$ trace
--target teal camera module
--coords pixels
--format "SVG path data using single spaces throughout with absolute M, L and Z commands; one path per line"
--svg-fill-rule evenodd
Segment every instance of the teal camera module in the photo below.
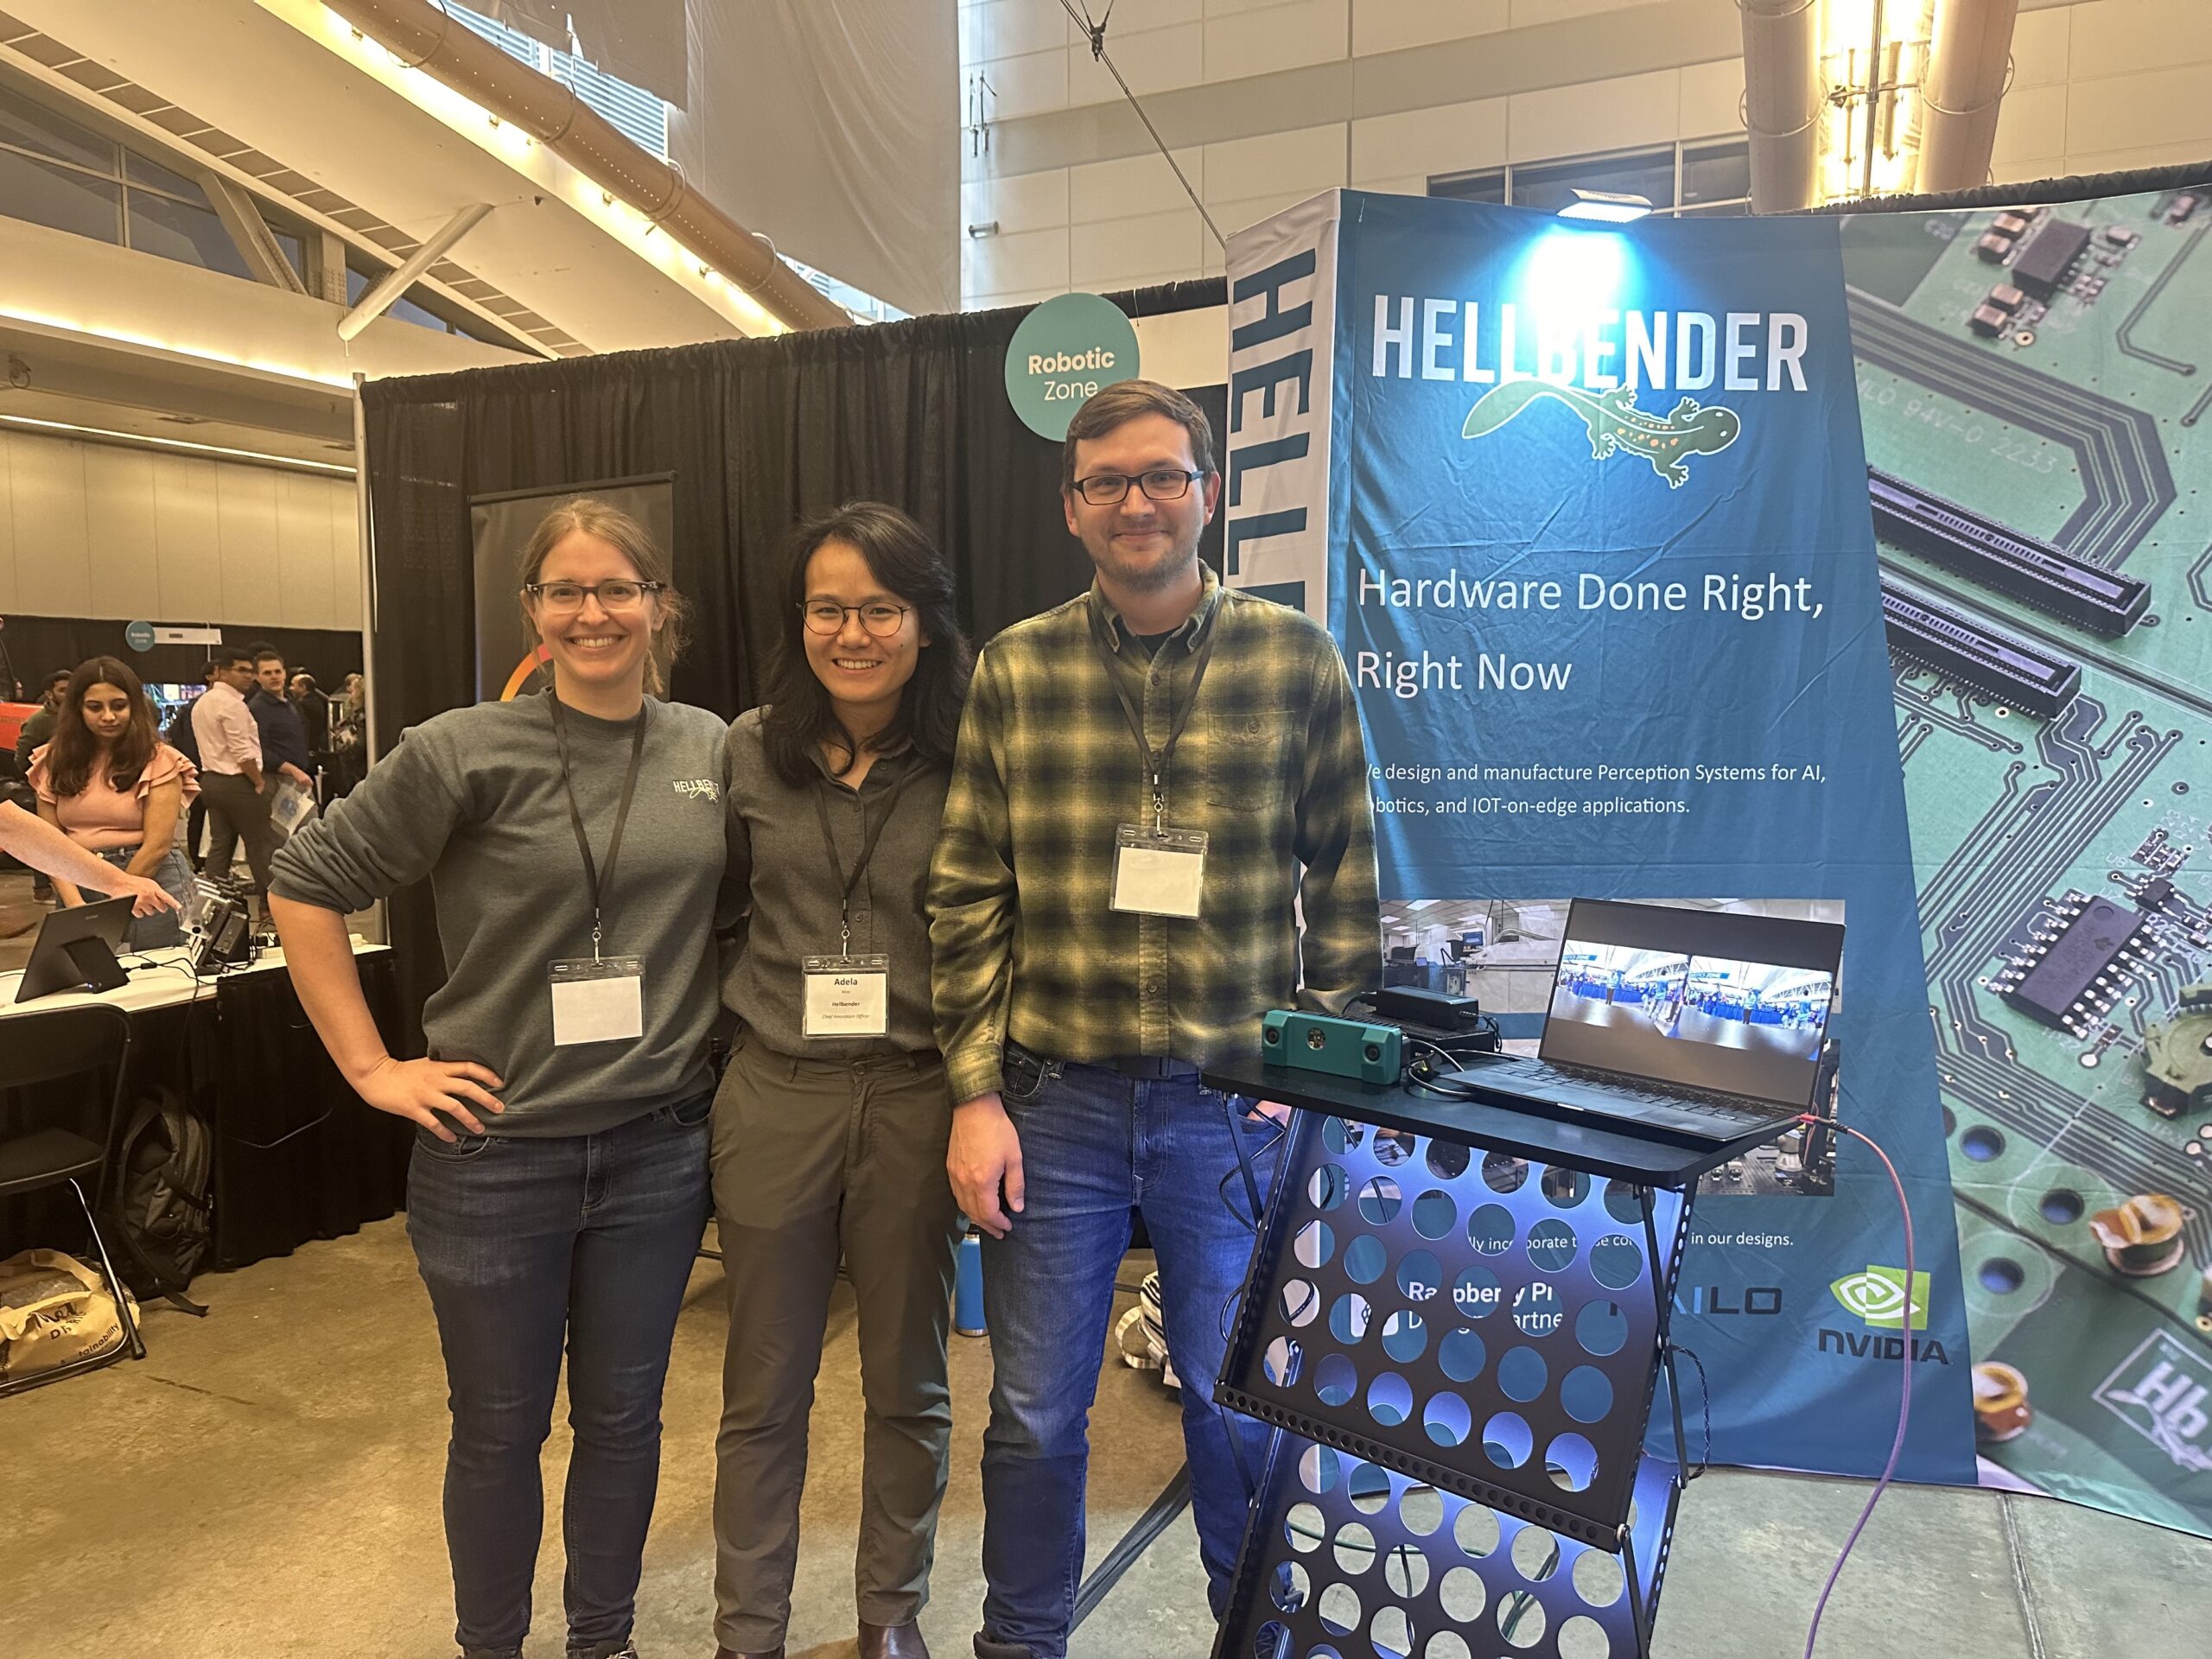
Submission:
M 1262 1059 L 1268 1063 L 1378 1084 L 1395 1084 L 1400 1076 L 1402 1034 L 1397 1028 L 1385 1025 L 1275 1009 L 1264 1014 L 1262 1033 Z

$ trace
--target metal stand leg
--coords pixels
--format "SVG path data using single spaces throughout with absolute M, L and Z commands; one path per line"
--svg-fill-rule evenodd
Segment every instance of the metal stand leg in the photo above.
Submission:
M 1659 1338 L 1658 1357 L 1667 1383 L 1676 1465 L 1686 1472 L 1689 1466 L 1679 1382 L 1670 1332 L 1669 1274 L 1662 1273 L 1651 1188 L 1637 1188 L 1646 1242 Z M 1689 1199 L 1686 1195 L 1682 1214 L 1677 1224 L 1678 1234 L 1689 1226 Z
M 1637 1659 L 1650 1659 L 1649 1640 L 1652 1624 L 1652 1609 L 1647 1605 L 1640 1588 L 1640 1568 L 1637 1559 L 1632 1532 L 1624 1526 L 1621 1533 L 1624 1574 L 1630 1603 L 1635 1633 Z
M 110 1290 L 116 1300 L 118 1317 L 124 1332 L 130 1357 L 142 1361 L 148 1353 L 131 1312 L 129 1292 L 118 1276 L 92 1208 L 79 1183 L 73 1177 L 67 1181 L 84 1211 Z

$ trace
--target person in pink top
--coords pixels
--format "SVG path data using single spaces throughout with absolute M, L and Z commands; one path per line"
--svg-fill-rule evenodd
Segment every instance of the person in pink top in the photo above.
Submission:
M 158 738 L 152 707 L 135 671 L 118 659 L 100 656 L 80 664 L 72 673 L 51 741 L 33 756 L 29 779 L 38 797 L 40 815 L 106 864 L 155 882 L 181 901 L 191 878 L 174 837 L 181 812 L 199 789 L 195 768 L 183 754 Z M 128 940 L 134 950 L 177 943 L 181 934 L 175 913 L 135 918 Z M 55 890 L 65 908 L 109 895 L 57 878 Z

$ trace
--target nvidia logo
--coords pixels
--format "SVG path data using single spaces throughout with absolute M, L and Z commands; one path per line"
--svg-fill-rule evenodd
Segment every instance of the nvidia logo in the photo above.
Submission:
M 1897 1330 L 1904 1329 L 1907 1299 L 1904 1272 L 1899 1268 L 1871 1265 L 1861 1273 L 1838 1279 L 1831 1284 L 1832 1294 L 1843 1306 L 1871 1328 Z M 1913 1274 L 1910 1328 L 1916 1331 L 1927 1329 L 1931 1275 L 1923 1271 Z

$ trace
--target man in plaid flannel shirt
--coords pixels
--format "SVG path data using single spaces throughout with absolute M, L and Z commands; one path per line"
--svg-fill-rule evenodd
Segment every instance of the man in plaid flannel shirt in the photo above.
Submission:
M 1206 416 L 1179 391 L 1137 380 L 1098 392 L 1072 418 L 1064 449 L 1063 507 L 1097 570 L 1090 592 L 993 639 L 977 661 L 928 890 L 938 1033 L 957 1106 L 947 1167 L 962 1210 L 984 1230 L 985 1302 L 995 1371 L 983 1463 L 986 1593 L 978 1659 L 1062 1659 L 1084 1558 L 1087 1424 L 1132 1214 L 1141 1213 L 1160 1263 L 1167 1338 L 1181 1393 L 1195 1519 L 1215 1617 L 1224 1611 L 1248 1502 L 1231 1432 L 1255 1471 L 1263 1437 L 1249 1420 L 1226 1418 L 1208 1399 L 1224 1351 L 1224 1307 L 1240 1285 L 1253 1240 L 1233 1135 L 1264 1147 L 1283 1109 L 1226 1100 L 1198 1084 L 1202 1065 L 1256 1057 L 1263 1012 L 1290 1005 L 1331 1014 L 1380 983 L 1380 932 L 1367 759 L 1351 684 L 1329 634 L 1299 612 L 1224 588 L 1196 552 L 1222 492 Z

